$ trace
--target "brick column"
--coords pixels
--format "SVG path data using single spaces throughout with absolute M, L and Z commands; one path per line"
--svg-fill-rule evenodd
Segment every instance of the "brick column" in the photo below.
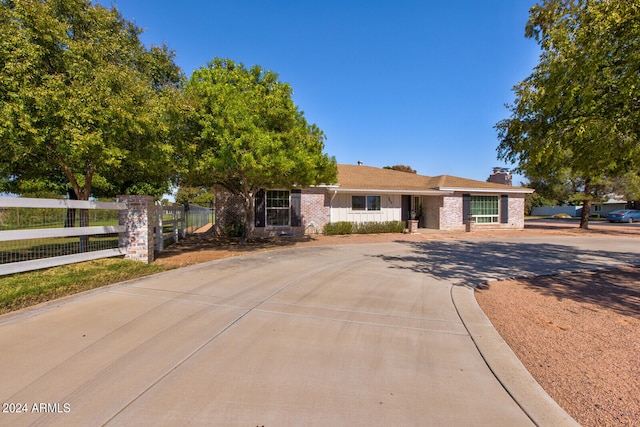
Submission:
M 120 211 L 119 218 L 119 223 L 126 226 L 126 232 L 120 235 L 119 240 L 119 246 L 125 248 L 126 253 L 124 258 L 149 263 L 153 262 L 154 258 L 154 247 L 153 216 L 154 202 L 152 197 L 148 196 L 128 196 L 118 196 L 117 201 L 126 203 L 127 207 L 126 211 Z

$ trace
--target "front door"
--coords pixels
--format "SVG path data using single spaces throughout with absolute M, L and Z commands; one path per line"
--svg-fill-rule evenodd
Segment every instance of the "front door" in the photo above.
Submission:
M 405 222 L 409 220 L 410 219 L 411 205 L 411 196 L 409 195 L 402 195 L 401 212 L 401 220 Z

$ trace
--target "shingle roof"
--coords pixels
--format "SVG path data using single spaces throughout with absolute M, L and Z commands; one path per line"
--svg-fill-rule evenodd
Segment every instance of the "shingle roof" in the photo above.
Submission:
M 413 189 L 418 190 L 431 189 L 429 181 L 430 177 L 399 171 L 379 168 L 361 165 L 352 165 L 338 164 L 338 183 L 341 188 L 356 189 L 373 189 L 396 190 L 406 190 Z
M 523 188 L 445 175 L 432 177 L 394 170 L 361 165 L 338 164 L 338 184 L 340 189 L 359 190 L 412 191 L 429 191 L 463 189 L 477 189 L 503 191 L 517 191 L 522 192 Z

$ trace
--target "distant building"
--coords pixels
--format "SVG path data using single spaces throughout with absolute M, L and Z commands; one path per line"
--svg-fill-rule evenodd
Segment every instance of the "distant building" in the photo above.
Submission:
M 510 169 L 499 167 L 494 167 L 493 171 L 488 180 L 488 182 L 506 185 L 512 186 L 512 175 L 509 170 Z

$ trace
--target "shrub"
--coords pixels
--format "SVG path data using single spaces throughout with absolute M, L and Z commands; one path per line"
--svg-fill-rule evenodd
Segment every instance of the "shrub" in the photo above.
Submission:
M 401 221 L 389 221 L 387 222 L 365 222 L 361 223 L 339 222 L 326 224 L 324 228 L 324 234 L 327 235 L 354 234 L 368 234 L 391 233 L 402 233 L 405 229 L 405 224 Z
M 225 217 L 225 220 L 220 229 L 221 236 L 228 238 L 236 238 L 241 236 L 244 228 L 244 220 L 242 216 L 238 214 L 230 214 Z
M 353 229 L 353 224 L 349 222 L 343 222 L 345 221 L 341 222 L 329 223 L 324 226 L 324 235 L 336 235 L 351 234 Z

